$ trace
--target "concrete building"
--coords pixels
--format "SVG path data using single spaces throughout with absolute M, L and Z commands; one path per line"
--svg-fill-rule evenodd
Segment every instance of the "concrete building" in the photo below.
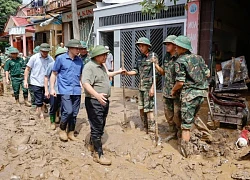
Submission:
M 121 67 L 121 51 L 124 51 L 125 65 L 125 69 L 130 70 L 134 67 L 136 58 L 139 54 L 139 49 L 135 47 L 135 43 L 140 37 L 144 36 L 151 39 L 152 46 L 152 50 L 158 54 L 160 61 L 161 61 L 165 53 L 165 49 L 162 43 L 164 38 L 169 35 L 173 34 L 177 35 L 186 34 L 186 13 L 185 6 L 186 0 L 181 0 L 177 1 L 177 5 L 167 2 L 169 7 L 168 11 L 162 10 L 161 13 L 157 14 L 155 18 L 147 14 L 143 15 L 141 11 L 142 7 L 139 4 L 140 1 L 136 0 L 130 2 L 105 6 L 105 4 L 97 4 L 97 8 L 94 11 L 95 20 L 94 31 L 95 43 L 98 44 L 108 45 L 114 56 L 114 68 L 117 69 Z M 125 85 L 129 88 L 137 88 L 139 83 L 137 75 L 132 77 L 125 77 Z M 114 79 L 114 86 L 121 87 L 120 76 L 116 76 Z M 162 82 L 158 82 L 158 90 L 161 90 Z

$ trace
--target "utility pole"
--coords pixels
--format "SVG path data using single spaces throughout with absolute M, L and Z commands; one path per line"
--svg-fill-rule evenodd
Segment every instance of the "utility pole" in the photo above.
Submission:
M 73 33 L 73 38 L 76 39 L 80 40 L 79 27 L 78 21 L 77 6 L 77 0 L 71 0 L 72 16 Z

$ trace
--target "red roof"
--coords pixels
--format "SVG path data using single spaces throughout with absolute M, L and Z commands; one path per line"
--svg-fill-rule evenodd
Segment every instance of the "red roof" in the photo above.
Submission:
M 29 23 L 26 18 L 12 16 L 11 17 L 14 22 L 16 26 L 24 26 L 29 25 Z M 35 32 L 35 28 L 32 26 L 27 26 L 26 29 L 27 32 Z

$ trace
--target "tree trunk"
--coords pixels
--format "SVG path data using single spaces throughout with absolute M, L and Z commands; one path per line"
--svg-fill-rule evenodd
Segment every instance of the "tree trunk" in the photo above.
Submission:
M 72 13 L 72 17 L 73 33 L 73 38 L 76 39 L 80 40 L 79 27 L 78 19 L 77 10 L 77 4 L 76 0 L 71 0 Z

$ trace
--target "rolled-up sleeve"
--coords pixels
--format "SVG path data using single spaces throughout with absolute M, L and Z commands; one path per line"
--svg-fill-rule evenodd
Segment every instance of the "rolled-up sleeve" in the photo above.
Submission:
M 137 75 L 139 72 L 138 61 L 138 57 L 135 62 L 134 69 L 133 67 L 132 71 L 135 71 Z
M 186 78 L 185 66 L 182 64 L 177 62 L 175 63 L 175 67 L 176 79 L 174 80 L 178 81 L 185 82 Z

